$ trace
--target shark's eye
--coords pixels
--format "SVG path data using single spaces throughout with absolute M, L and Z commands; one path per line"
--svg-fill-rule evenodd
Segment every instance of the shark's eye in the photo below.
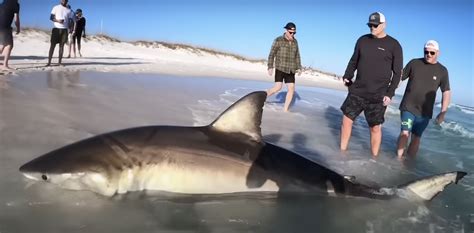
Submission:
M 48 177 L 47 176 L 43 174 L 42 176 L 41 176 L 44 181 L 47 181 L 48 179 Z

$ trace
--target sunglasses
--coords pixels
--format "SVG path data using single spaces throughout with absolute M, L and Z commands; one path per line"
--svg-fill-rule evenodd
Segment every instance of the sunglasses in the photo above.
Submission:
M 296 34 L 296 32 L 294 32 L 288 31 L 289 34 L 292 35 Z
M 370 28 L 376 28 L 380 25 L 374 24 L 368 24 L 366 25 Z
M 424 54 L 427 55 L 429 54 L 433 56 L 437 53 L 436 52 L 432 51 L 426 51 L 425 49 Z

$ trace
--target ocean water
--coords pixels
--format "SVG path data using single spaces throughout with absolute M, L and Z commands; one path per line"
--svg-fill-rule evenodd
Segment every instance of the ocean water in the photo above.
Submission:
M 308 195 L 285 197 L 268 194 L 226 195 L 180 195 L 156 192 L 136 192 L 107 198 L 90 192 L 62 190 L 52 185 L 31 182 L 22 177 L 18 169 L 23 163 L 54 149 L 97 134 L 119 129 L 144 125 L 207 125 L 232 103 L 249 92 L 270 88 L 274 83 L 199 77 L 181 77 L 157 75 L 80 72 L 68 71 L 66 67 L 64 71 L 33 73 L 7 77 L 6 86 L 0 90 L 0 233 L 19 232 L 368 232 L 474 232 L 474 157 L 474 108 L 455 104 L 450 106 L 445 123 L 440 125 L 430 124 L 425 132 L 417 157 L 401 161 L 396 158 L 396 142 L 399 132 L 398 95 L 387 111 L 380 156 L 374 160 L 370 154 L 369 131 L 362 115 L 356 120 L 348 152 L 339 152 L 339 128 L 342 115 L 339 108 L 347 92 L 297 86 L 297 96 L 289 114 L 282 112 L 285 92 L 269 97 L 264 109 L 262 132 L 265 140 L 297 152 L 342 174 L 355 176 L 359 182 L 387 187 L 402 184 L 421 177 L 460 169 L 469 173 L 458 185 L 452 185 L 430 202 L 413 202 L 402 199 L 384 201 L 361 198 L 340 198 Z M 435 113 L 439 112 L 439 103 L 435 108 Z

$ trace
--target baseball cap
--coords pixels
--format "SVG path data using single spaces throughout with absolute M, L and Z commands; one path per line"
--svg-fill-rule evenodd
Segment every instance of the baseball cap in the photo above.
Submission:
M 371 24 L 378 25 L 386 22 L 385 16 L 381 13 L 379 12 L 375 12 L 373 13 L 369 16 L 369 20 L 368 24 Z
M 437 41 L 433 40 L 428 40 L 425 44 L 424 48 L 427 49 L 425 48 L 429 48 L 439 51 L 439 45 Z
M 76 11 L 76 13 L 82 13 L 82 9 L 78 8 Z
M 296 26 L 293 22 L 289 22 L 289 24 L 288 22 L 284 28 L 287 29 L 296 29 Z

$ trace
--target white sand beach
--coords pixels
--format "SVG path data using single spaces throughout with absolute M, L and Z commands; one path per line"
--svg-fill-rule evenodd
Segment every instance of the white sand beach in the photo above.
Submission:
M 36 29 L 23 29 L 20 34 L 14 36 L 14 46 L 10 62 L 10 66 L 18 69 L 12 73 L 55 70 L 60 71 L 84 71 L 169 74 L 187 76 L 215 77 L 266 81 L 273 82 L 273 77 L 268 76 L 265 60 L 253 60 L 237 55 L 190 46 L 160 42 L 149 42 L 143 41 L 125 42 L 102 35 L 93 35 L 83 39 L 82 48 L 82 57 L 63 59 L 64 67 L 53 66 L 46 67 L 50 36 L 49 32 Z M 327 74 L 307 68 L 299 78 L 297 75 L 297 85 L 314 86 L 338 89 L 345 89 L 336 75 Z M 52 63 L 57 63 L 58 49 L 57 45 Z M 65 45 L 64 57 L 68 56 L 68 47 Z

